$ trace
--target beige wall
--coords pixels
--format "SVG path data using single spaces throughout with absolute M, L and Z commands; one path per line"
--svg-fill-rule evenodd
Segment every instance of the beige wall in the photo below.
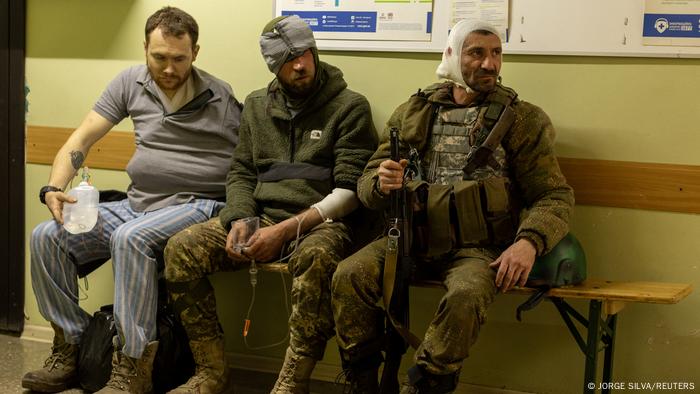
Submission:
M 504 83 L 515 88 L 523 99 L 539 104 L 550 115 L 558 131 L 557 155 L 570 157 L 700 165 L 700 139 L 699 60 L 533 56 L 505 56 Z M 126 66 L 142 62 L 143 23 L 148 15 L 166 2 L 130 0 L 28 0 L 28 80 L 30 86 L 28 124 L 76 127 L 110 79 Z M 587 250 L 590 277 L 612 279 L 700 283 L 700 215 L 577 206 L 572 228 Z M 527 391 L 559 393 L 580 391 L 584 360 L 552 306 L 546 303 L 525 315 L 524 323 L 515 322 L 514 307 L 523 300 L 517 296 L 500 296 L 489 313 L 489 320 L 462 371 L 462 381 Z M 700 385 L 697 356 L 700 352 L 700 293 L 696 292 L 676 306 L 630 305 L 620 314 L 615 363 L 616 382 L 685 381 Z M 252 0 L 169 1 L 187 10 L 200 22 L 200 55 L 195 64 L 231 83 L 239 100 L 272 79 L 258 52 L 257 35 L 272 13 L 271 1 Z M 371 103 L 375 122 L 380 129 L 394 108 L 416 90 L 432 82 L 440 54 L 321 52 L 321 59 L 342 68 L 351 88 L 366 95 Z M 240 334 L 250 295 L 246 274 L 217 274 L 214 279 L 229 352 L 282 357 L 282 347 L 260 351 L 246 351 Z M 264 273 L 259 289 L 250 340 L 256 344 L 272 343 L 285 333 L 283 295 L 278 277 Z M 34 196 L 48 178 L 48 166 L 27 165 L 27 240 L 34 225 L 50 217 Z M 90 277 L 85 307 L 90 313 L 111 300 L 113 286 L 109 264 Z M 413 325 L 418 331 L 425 327 L 442 292 L 416 288 L 412 294 Z M 125 188 L 129 180 L 123 172 L 95 171 L 93 180 L 99 189 Z M 27 269 L 27 324 L 48 325 L 37 311 Z M 328 364 L 338 365 L 336 346 L 330 341 L 326 357 Z M 127 120 L 117 128 L 130 131 L 132 125 Z M 587 305 L 577 302 L 578 309 L 585 311 Z

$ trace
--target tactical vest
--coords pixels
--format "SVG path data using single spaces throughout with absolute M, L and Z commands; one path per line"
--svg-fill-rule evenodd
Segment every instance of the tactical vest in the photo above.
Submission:
M 428 140 L 424 147 L 424 159 L 421 165 L 423 180 L 409 182 L 408 189 L 413 192 L 416 211 L 414 215 L 414 246 L 419 254 L 430 256 L 438 256 L 456 247 L 470 247 L 488 245 L 505 246 L 513 242 L 517 230 L 519 211 L 512 203 L 506 156 L 501 140 L 514 121 L 513 103 L 517 101 L 517 95 L 513 90 L 500 86 L 484 100 L 482 105 L 474 107 L 439 107 L 434 115 Z M 492 132 L 499 122 L 500 135 L 494 136 Z

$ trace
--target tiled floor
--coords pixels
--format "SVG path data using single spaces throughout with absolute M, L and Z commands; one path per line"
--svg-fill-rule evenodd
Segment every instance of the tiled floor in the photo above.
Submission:
M 46 343 L 24 340 L 12 336 L 0 334 L 0 394 L 8 394 L 21 393 L 28 394 L 32 392 L 21 389 L 21 377 L 28 370 L 41 367 L 50 350 L 50 344 Z M 258 394 L 269 393 L 274 383 L 276 376 L 272 374 L 239 370 L 234 370 L 232 374 L 234 382 L 234 393 L 239 394 Z M 312 393 L 325 394 L 342 393 L 342 388 L 329 382 L 313 381 L 311 387 Z M 65 394 L 83 394 L 83 390 L 74 389 L 63 392 Z

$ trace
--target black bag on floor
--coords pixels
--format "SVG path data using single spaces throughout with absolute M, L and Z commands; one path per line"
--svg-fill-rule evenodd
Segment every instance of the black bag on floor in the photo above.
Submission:
M 81 388 L 94 393 L 104 387 L 110 376 L 111 372 L 111 362 L 113 350 L 113 346 L 112 339 L 117 333 L 113 315 L 113 305 L 107 305 L 102 307 L 93 315 L 87 328 L 83 333 L 80 348 L 78 359 L 78 377 Z
M 195 365 L 186 333 L 178 318 L 170 309 L 168 305 L 159 302 L 157 316 L 157 333 L 159 344 L 154 361 L 152 376 L 154 393 L 164 393 L 184 383 L 194 374 Z M 113 315 L 113 305 L 107 305 L 102 307 L 95 313 L 82 337 L 78 363 L 78 376 L 80 385 L 83 389 L 93 392 L 102 389 L 109 379 L 112 367 L 111 362 L 113 350 L 112 339 L 117 333 Z
M 186 332 L 178 317 L 167 304 L 158 304 L 157 326 L 159 345 L 154 361 L 152 376 L 154 393 L 165 393 L 185 383 L 195 373 L 195 364 Z

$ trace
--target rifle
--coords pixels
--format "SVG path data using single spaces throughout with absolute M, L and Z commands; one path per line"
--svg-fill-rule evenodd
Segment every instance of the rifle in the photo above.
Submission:
M 406 189 L 391 191 L 390 199 L 391 203 L 387 247 L 383 280 L 383 294 L 384 306 L 387 314 L 385 362 L 380 383 L 379 392 L 383 394 L 395 394 L 399 392 L 398 373 L 402 357 L 405 353 L 409 344 L 415 348 L 420 344 L 420 340 L 408 330 L 409 322 L 409 287 L 413 272 L 414 264 L 410 254 L 411 245 L 410 238 L 410 225 L 411 205 L 407 199 Z M 400 162 L 398 128 L 390 128 L 390 141 L 391 161 Z

